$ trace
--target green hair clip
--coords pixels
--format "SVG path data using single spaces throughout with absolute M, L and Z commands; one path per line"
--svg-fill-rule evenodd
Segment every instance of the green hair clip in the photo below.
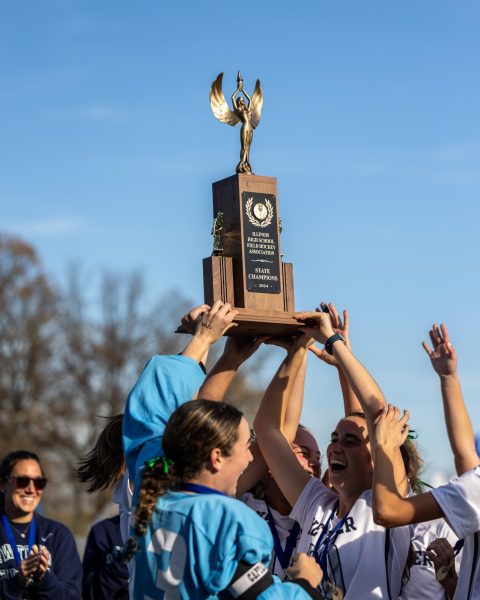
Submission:
M 408 432 L 407 439 L 411 440 L 415 440 L 418 438 L 418 434 L 416 430 L 412 429 Z
M 161 456 L 158 456 L 146 461 L 145 466 L 148 468 L 153 468 L 160 462 L 164 463 L 163 464 L 163 470 L 165 474 L 168 474 L 169 470 L 169 468 L 173 466 L 174 465 L 174 461 L 165 457 L 165 456 L 159 457 Z

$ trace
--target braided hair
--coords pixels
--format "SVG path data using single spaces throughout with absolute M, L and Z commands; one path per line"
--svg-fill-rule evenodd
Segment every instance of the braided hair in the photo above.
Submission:
M 134 515 L 134 533 L 126 542 L 118 557 L 124 562 L 128 562 L 139 548 L 138 539 L 147 532 L 158 498 L 170 490 L 179 489 L 182 482 L 189 481 L 198 476 L 208 463 L 211 451 L 216 448 L 220 449 L 224 455 L 229 456 L 238 438 L 238 429 L 243 415 L 237 408 L 225 403 L 208 400 L 195 400 L 185 403 L 173 412 L 166 426 L 162 444 L 165 455 L 147 461 L 144 467 Z

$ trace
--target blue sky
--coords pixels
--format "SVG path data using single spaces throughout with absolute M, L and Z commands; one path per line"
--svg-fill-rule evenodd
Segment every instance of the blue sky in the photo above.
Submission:
M 439 469 L 452 470 L 437 383 L 420 345 L 433 321 L 446 321 L 459 354 L 464 391 L 477 431 L 480 427 L 478 235 L 480 176 L 479 80 L 478 75 L 480 5 L 476 2 L 431 0 L 394 2 L 323 1 L 238 3 L 137 1 L 73 2 L 73 0 L 3 3 L 0 10 L 0 229 L 23 237 L 36 246 L 50 275 L 61 279 L 69 260 L 81 261 L 88 269 L 143 270 L 152 297 L 175 287 L 196 300 L 202 300 L 201 259 L 211 253 L 211 183 L 233 174 L 238 159 L 239 131 L 217 122 L 210 112 L 208 93 L 212 80 L 223 70 L 226 95 L 235 89 L 237 68 L 242 71 L 248 91 L 260 77 L 265 98 L 262 119 L 254 137 L 250 160 L 256 173 L 278 177 L 279 209 L 283 221 L 282 252 L 294 265 L 297 308 L 309 308 L 325 298 L 351 310 L 353 346 L 392 402 L 409 408 L 432 474 Z M 339 413 L 330 406 L 340 398 L 333 372 L 311 361 L 304 419 L 316 431 L 323 447 Z

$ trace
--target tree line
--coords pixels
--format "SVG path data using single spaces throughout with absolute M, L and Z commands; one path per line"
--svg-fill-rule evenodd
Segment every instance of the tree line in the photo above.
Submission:
M 43 503 L 46 515 L 65 522 L 77 535 L 83 535 L 112 500 L 109 491 L 88 496 L 74 475 L 78 459 L 91 449 L 105 423 L 103 417 L 122 413 L 128 392 L 151 355 L 178 353 L 185 343 L 185 337 L 174 333 L 182 314 L 195 304 L 175 289 L 154 301 L 147 301 L 148 296 L 142 276 L 138 273 L 87 272 L 78 266 L 69 266 L 63 283 L 54 282 L 47 275 L 34 247 L 22 239 L 0 234 L 0 429 L 0 451 L 2 456 L 15 449 L 27 449 L 38 453 L 45 464 L 49 480 Z M 239 374 L 231 391 L 236 404 L 250 416 L 262 393 L 252 378 Z M 262 361 L 255 361 L 254 376 Z

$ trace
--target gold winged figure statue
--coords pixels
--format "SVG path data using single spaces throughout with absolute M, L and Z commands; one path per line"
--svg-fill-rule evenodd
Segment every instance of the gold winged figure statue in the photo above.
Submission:
M 217 119 L 232 126 L 234 126 L 241 121 L 242 123 L 240 134 L 241 144 L 240 161 L 236 168 L 236 173 L 253 173 L 249 161 L 249 154 L 253 136 L 253 131 L 258 125 L 260 121 L 263 102 L 263 96 L 260 82 L 257 78 L 254 92 L 251 98 L 243 88 L 243 78 L 238 70 L 237 83 L 237 88 L 231 98 L 233 107 L 231 111 L 226 101 L 222 89 L 223 72 L 219 74 L 212 84 L 210 94 L 210 101 L 212 112 Z

